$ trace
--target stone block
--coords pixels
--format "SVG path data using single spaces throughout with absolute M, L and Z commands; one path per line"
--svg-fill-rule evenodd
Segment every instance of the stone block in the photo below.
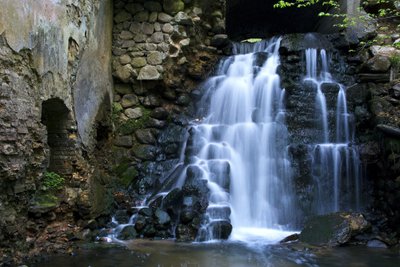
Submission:
M 168 23 L 172 21 L 173 17 L 165 13 L 162 12 L 158 14 L 158 21 L 164 23 Z
M 157 65 L 161 64 L 163 60 L 163 56 L 161 52 L 155 51 L 154 52 L 150 52 L 147 57 L 147 60 L 148 64 L 153 65 Z
M 139 75 L 137 79 L 140 80 L 157 80 L 161 79 L 161 76 L 156 67 L 148 65 L 144 67 L 140 70 Z
M 123 108 L 128 108 L 137 105 L 139 101 L 137 96 L 133 94 L 127 94 L 122 97 L 121 104 Z
M 145 66 L 147 63 L 146 59 L 143 57 L 135 57 L 137 58 L 133 58 L 131 62 L 132 67 L 136 68 L 140 68 Z
M 147 11 L 142 11 L 138 13 L 134 16 L 134 20 L 138 22 L 147 22 L 149 19 L 149 12 Z

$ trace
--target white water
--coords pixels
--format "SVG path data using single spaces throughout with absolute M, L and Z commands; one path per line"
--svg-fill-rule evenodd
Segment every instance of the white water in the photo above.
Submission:
M 294 204 L 291 178 L 292 178 L 290 162 L 286 150 L 287 129 L 284 123 L 285 111 L 282 101 L 285 92 L 280 86 L 280 78 L 276 71 L 280 63 L 278 51 L 280 40 L 278 39 L 256 47 L 253 53 L 242 54 L 234 56 L 226 60 L 215 77 L 209 79 L 206 85 L 208 89 L 203 105 L 207 105 L 208 97 L 210 100 L 207 115 L 202 124 L 195 126 L 197 140 L 202 140 L 203 145 L 196 157 L 195 165 L 203 169 L 203 179 L 207 179 L 209 188 L 211 192 L 210 203 L 208 210 L 208 224 L 203 225 L 207 240 L 215 238 L 212 233 L 212 222 L 222 220 L 229 220 L 226 215 L 226 209 L 231 209 L 230 219 L 233 229 L 230 239 L 243 241 L 260 240 L 275 242 L 291 233 L 285 232 L 289 223 L 296 221 L 296 210 Z M 269 53 L 267 59 L 261 67 L 255 67 L 257 48 L 265 53 Z M 235 48 L 235 52 L 249 52 L 249 47 Z
M 348 113 L 346 95 L 346 90 L 344 86 L 335 82 L 332 77 L 329 70 L 329 61 L 326 51 L 322 49 L 319 56 L 317 49 L 306 49 L 306 76 L 305 81 L 311 81 L 317 87 L 316 100 L 316 113 L 320 118 L 317 127 L 322 128 L 323 132 L 322 142 L 318 144 L 311 146 L 312 164 L 313 176 L 316 184 L 315 211 L 320 214 L 342 210 L 359 210 L 360 206 L 360 186 L 361 182 L 360 163 L 357 148 L 353 146 L 354 140 L 351 121 L 352 115 Z M 322 84 L 336 84 L 339 89 L 337 94 L 335 124 L 336 122 L 336 135 L 334 140 L 330 141 L 329 123 L 328 111 L 326 97 L 322 90 Z

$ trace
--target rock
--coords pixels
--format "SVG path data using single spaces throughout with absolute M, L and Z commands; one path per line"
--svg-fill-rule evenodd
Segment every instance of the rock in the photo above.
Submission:
M 121 66 L 118 66 L 114 75 L 123 82 L 127 83 L 138 74 L 136 72 L 129 63 L 125 65 Z
M 157 80 L 161 79 L 161 75 L 158 71 L 156 67 L 147 65 L 149 66 L 147 66 L 143 67 L 140 71 L 137 79 L 140 80 Z
M 296 233 L 286 237 L 279 242 L 280 243 L 286 243 L 296 241 L 299 239 L 299 234 Z
M 139 214 L 144 216 L 147 217 L 152 217 L 153 215 L 153 210 L 150 208 L 143 208 L 139 210 Z
M 145 34 L 150 35 L 154 33 L 154 24 L 152 23 L 143 22 L 141 28 L 142 28 L 142 32 Z
M 139 101 L 137 96 L 133 94 L 126 94 L 128 95 L 124 95 L 121 101 L 121 104 L 123 108 L 128 108 L 137 105 Z
M 138 145 L 133 148 L 133 152 L 134 156 L 140 159 L 145 160 L 155 160 L 157 155 L 158 150 L 155 146 L 149 145 Z
M 158 44 L 163 42 L 164 40 L 164 34 L 161 32 L 157 32 L 153 33 L 150 39 L 151 39 L 151 42 Z
M 385 134 L 395 137 L 400 138 L 400 128 L 394 127 L 389 125 L 379 124 L 376 127 Z
M 129 226 L 125 226 L 118 236 L 119 239 L 124 240 L 131 240 L 136 238 L 137 234 L 137 233 L 134 226 L 132 225 L 127 225 Z
M 218 34 L 214 35 L 211 41 L 211 45 L 215 47 L 220 48 L 224 47 L 229 44 L 228 36 L 225 34 Z
M 370 225 L 360 213 L 353 213 L 339 212 L 325 215 L 315 216 L 311 218 L 307 221 L 303 230 L 300 234 L 299 239 L 300 241 L 314 245 L 319 245 L 338 246 L 347 243 L 352 237 L 369 229 Z
M 180 127 L 172 124 L 166 130 L 161 133 L 158 139 L 159 143 L 163 145 L 165 144 L 172 143 L 180 143 L 185 141 L 186 139 L 187 131 L 184 127 Z
M 195 229 L 189 226 L 190 225 L 179 224 L 176 229 L 176 238 L 180 241 L 187 242 L 194 241 L 196 237 L 197 233 L 197 229 Z
M 181 211 L 180 217 L 180 221 L 185 224 L 186 224 L 190 223 L 193 219 L 195 215 L 195 214 L 192 209 L 190 209 L 186 208 Z
M 174 15 L 179 12 L 182 11 L 183 11 L 185 5 L 184 4 L 181 0 L 163 0 L 163 7 L 164 11 L 170 14 Z
M 399 83 L 395 85 L 389 90 L 390 95 L 395 98 L 398 99 L 400 99 L 400 83 Z
M 380 46 L 374 45 L 376 46 L 371 46 L 370 51 L 371 52 L 373 56 L 383 56 L 390 57 L 396 54 L 400 54 L 400 51 L 399 51 L 393 47 L 389 46 Z
M 177 24 L 182 25 L 192 26 L 193 25 L 193 21 L 192 21 L 191 17 L 190 17 L 184 12 L 179 12 L 174 16 L 174 20 Z
M 147 38 L 147 36 L 145 34 L 139 33 L 135 35 L 134 40 L 137 44 L 138 43 L 145 42 Z M 138 44 L 137 47 L 139 47 Z
M 114 145 L 116 146 L 129 148 L 133 146 L 132 137 L 130 136 L 117 136 L 114 141 Z
M 120 56 L 119 61 L 122 65 L 123 65 L 127 64 L 131 62 L 131 59 L 129 55 L 123 54 L 125 55 Z
M 149 18 L 149 22 L 151 23 L 154 25 L 154 29 L 155 27 L 155 25 L 153 23 L 155 23 L 156 22 L 158 17 L 158 13 L 156 12 L 151 12 Z
M 127 84 L 115 84 L 114 87 L 115 92 L 116 92 L 123 95 L 125 94 L 129 94 L 133 92 L 131 85 Z
M 162 13 L 162 12 L 158 14 L 158 21 L 159 21 L 163 23 L 168 23 L 172 21 L 173 17 L 165 13 Z
M 367 61 L 362 67 L 368 71 L 375 72 L 382 72 L 380 73 L 387 72 L 389 69 L 391 64 L 389 58 L 385 56 L 377 55 Z
M 141 33 L 142 24 L 138 22 L 132 22 L 129 28 L 129 31 L 135 34 Z
M 150 115 L 152 117 L 156 119 L 163 120 L 167 119 L 169 114 L 167 110 L 161 107 L 160 107 L 153 109 Z
M 142 11 L 138 13 L 134 16 L 134 20 L 138 22 L 147 22 L 149 19 L 149 12 L 147 11 Z
M 169 23 L 167 23 L 162 26 L 162 30 L 164 33 L 168 33 L 168 34 L 172 33 L 174 29 L 172 25 Z
M 153 134 L 151 129 L 140 129 L 136 131 L 135 134 L 139 142 L 143 144 L 154 144 L 156 143 L 156 139 Z
M 145 1 L 144 6 L 146 9 L 152 12 L 160 12 L 162 11 L 162 7 L 160 3 L 155 1 Z
M 155 213 L 156 221 L 157 224 L 161 225 L 165 225 L 170 223 L 171 219 L 167 212 L 163 211 L 159 209 L 157 209 Z
M 160 106 L 160 100 L 158 96 L 154 95 L 151 95 L 144 97 L 141 101 L 144 106 L 150 108 L 152 108 Z
M 136 68 L 140 68 L 145 66 L 147 63 L 146 59 L 143 57 L 135 57 L 137 58 L 133 58 L 131 62 L 132 67 Z
M 147 51 L 153 51 L 157 50 L 157 45 L 152 43 L 146 43 L 145 48 Z
M 376 248 L 388 248 L 387 244 L 382 241 L 378 239 L 373 239 L 367 242 L 367 247 Z
M 132 32 L 128 31 L 122 31 L 119 36 L 120 38 L 121 39 L 126 40 L 133 39 L 134 36 Z
M 131 13 L 131 14 L 135 14 L 139 12 L 144 11 L 144 8 L 142 4 L 136 3 L 130 3 L 125 5 L 125 9 Z
M 117 23 L 119 23 L 131 20 L 132 16 L 128 12 L 124 11 L 119 12 L 114 18 L 114 21 Z
M 226 240 L 227 239 L 228 239 L 232 231 L 232 226 L 229 222 L 225 220 L 220 220 L 222 221 L 215 221 L 210 223 L 208 227 L 211 228 L 213 236 L 213 238 Z
M 148 64 L 153 65 L 157 65 L 161 64 L 163 60 L 163 54 L 157 51 L 153 51 L 155 52 L 150 52 L 147 56 L 147 60 Z
M 133 109 L 131 108 L 129 108 L 124 111 L 124 113 L 128 118 L 133 119 L 137 119 L 143 116 L 142 109 L 138 107 Z

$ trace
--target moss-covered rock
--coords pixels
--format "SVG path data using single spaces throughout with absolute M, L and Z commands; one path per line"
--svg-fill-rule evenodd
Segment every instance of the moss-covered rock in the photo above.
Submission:
M 174 15 L 179 12 L 183 10 L 185 6 L 184 2 L 183 2 L 180 0 L 164 0 L 163 3 L 163 5 L 164 11 L 170 14 Z

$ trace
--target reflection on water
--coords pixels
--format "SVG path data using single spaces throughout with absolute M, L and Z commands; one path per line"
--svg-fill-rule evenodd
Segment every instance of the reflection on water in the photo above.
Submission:
M 257 244 L 253 246 L 238 243 L 226 242 L 222 243 L 192 244 L 176 243 L 169 241 L 156 241 L 136 240 L 128 245 L 128 249 L 120 247 L 112 248 L 81 249 L 75 256 L 54 256 L 47 261 L 28 266 L 53 267 L 109 267 L 113 266 L 124 267 L 240 267 L 260 266 L 275 267 L 309 266 L 314 267 L 320 266 L 325 267 L 336 266 L 345 267 L 361 267 L 374 266 L 386 267 L 399 266 L 400 260 L 399 251 L 395 251 L 379 249 L 370 249 L 362 247 L 352 248 L 348 247 L 325 250 L 313 254 L 304 250 L 300 252 L 288 246 L 274 245 L 270 246 Z

